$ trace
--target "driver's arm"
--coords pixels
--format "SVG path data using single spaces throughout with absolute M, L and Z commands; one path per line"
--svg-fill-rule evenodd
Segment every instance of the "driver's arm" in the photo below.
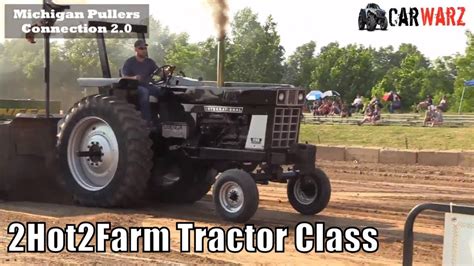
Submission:
M 122 68 L 122 78 L 124 78 L 140 80 L 142 78 L 138 75 L 136 75 L 132 65 L 128 59 L 124 64 Z

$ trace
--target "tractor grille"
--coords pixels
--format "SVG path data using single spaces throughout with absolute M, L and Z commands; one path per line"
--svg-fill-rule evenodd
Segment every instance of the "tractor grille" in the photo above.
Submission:
M 291 90 L 287 91 L 288 93 L 288 100 L 287 100 L 289 105 L 294 105 L 298 104 L 298 95 L 297 90 Z
M 297 143 L 299 126 L 300 114 L 301 108 L 275 108 L 275 114 L 272 137 L 272 148 L 288 148 L 293 144 Z

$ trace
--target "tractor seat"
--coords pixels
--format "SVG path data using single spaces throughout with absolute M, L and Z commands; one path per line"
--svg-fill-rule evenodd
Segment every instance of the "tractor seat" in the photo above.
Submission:
M 152 103 L 158 103 L 158 99 L 154 96 L 149 96 L 149 102 Z M 121 67 L 118 71 L 119 75 L 119 77 L 122 77 L 122 71 Z

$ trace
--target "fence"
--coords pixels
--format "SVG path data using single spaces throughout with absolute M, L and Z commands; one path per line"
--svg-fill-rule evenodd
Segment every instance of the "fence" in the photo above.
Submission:
M 413 265 L 413 254 L 414 234 L 413 229 L 415 220 L 419 214 L 423 211 L 428 210 L 439 212 L 450 213 L 456 213 L 470 215 L 474 215 L 474 206 L 448 204 L 428 203 L 417 205 L 417 206 L 411 210 L 407 218 L 404 229 L 403 255 L 403 266 L 409 266 Z M 444 243 L 445 246 L 448 243 Z
M 381 120 L 377 122 L 377 125 L 388 125 L 411 126 L 422 126 L 424 121 L 424 114 L 409 113 L 405 114 L 382 114 Z M 312 124 L 356 124 L 363 119 L 363 116 L 359 114 L 356 114 L 351 117 L 346 118 L 342 118 L 339 116 L 314 116 L 309 113 L 304 113 L 303 123 Z M 444 119 L 443 126 L 448 127 L 470 127 L 474 126 L 474 115 L 466 115 L 444 114 L 443 117 Z

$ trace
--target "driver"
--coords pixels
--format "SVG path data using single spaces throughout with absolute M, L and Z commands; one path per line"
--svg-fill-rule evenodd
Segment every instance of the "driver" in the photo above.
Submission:
M 134 45 L 135 55 L 126 60 L 122 68 L 122 73 L 123 77 L 135 79 L 139 81 L 138 92 L 138 105 L 143 117 L 148 123 L 151 128 L 153 125 L 149 100 L 150 95 L 158 97 L 161 89 L 150 84 L 152 74 L 158 67 L 154 60 L 148 58 L 147 43 L 141 39 L 136 41 Z

